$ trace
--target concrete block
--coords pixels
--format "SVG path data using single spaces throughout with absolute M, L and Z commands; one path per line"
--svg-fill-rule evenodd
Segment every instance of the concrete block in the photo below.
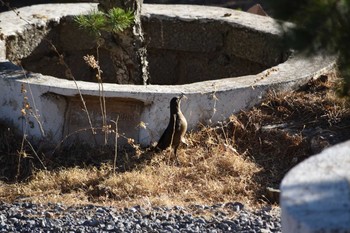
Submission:
M 151 83 L 156 83 L 160 85 L 173 85 L 178 84 L 178 76 L 179 56 L 177 51 L 162 50 L 149 48 L 148 51 L 149 70 L 151 78 Z
M 281 185 L 282 230 L 284 233 L 312 233 L 321 232 L 325 233 L 338 232 L 350 232 L 350 158 L 349 154 L 350 148 L 350 141 L 336 145 L 325 150 L 321 153 L 310 158 L 304 161 L 291 170 L 284 178 Z
M 259 32 L 253 31 L 247 28 L 235 28 L 230 31 L 227 36 L 225 44 L 229 53 L 241 58 L 242 58 L 271 67 L 278 64 L 284 61 L 287 51 L 283 51 L 280 45 L 280 39 L 278 35 L 268 34 L 263 34 Z
M 155 16 L 151 18 L 143 17 L 143 26 L 146 33 L 146 37 L 150 37 L 150 42 L 149 46 L 153 48 L 190 52 L 211 52 L 216 51 L 223 47 L 224 40 L 223 35 L 225 26 L 214 23 L 202 22 L 196 19 L 182 20 L 181 18 L 163 17 L 158 18 Z

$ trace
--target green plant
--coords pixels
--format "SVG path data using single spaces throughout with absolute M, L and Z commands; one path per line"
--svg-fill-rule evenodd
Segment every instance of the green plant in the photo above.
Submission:
M 119 8 L 113 8 L 106 13 L 99 11 L 93 11 L 86 15 L 80 15 L 75 17 L 75 21 L 77 22 L 80 27 L 88 30 L 92 33 L 99 36 L 101 35 L 101 31 L 114 32 L 112 33 L 122 32 L 127 28 L 131 26 L 134 21 L 134 14 L 132 11 Z
M 297 50 L 306 52 L 307 55 L 321 52 L 338 56 L 338 66 L 346 85 L 344 85 L 344 94 L 350 95 L 350 44 L 348 43 L 350 40 L 350 1 L 346 0 L 295 0 L 297 1 L 281 0 L 277 1 L 269 0 L 268 3 L 275 18 L 287 21 L 293 22 L 294 26 L 283 27 L 286 45 Z M 282 23 L 281 25 L 286 25 Z

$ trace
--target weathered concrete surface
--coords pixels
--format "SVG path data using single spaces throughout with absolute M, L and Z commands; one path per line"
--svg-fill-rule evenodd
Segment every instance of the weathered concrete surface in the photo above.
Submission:
M 146 30 L 151 36 L 150 46 L 154 48 L 161 48 L 197 52 L 208 52 L 217 51 L 219 47 L 226 46 L 231 49 L 234 54 L 238 52 L 237 56 L 257 62 L 269 65 L 275 65 L 281 62 L 280 57 L 282 52 L 278 49 L 279 25 L 271 18 L 250 14 L 245 12 L 216 7 L 191 6 L 175 5 L 148 5 L 143 12 L 143 20 L 146 21 Z M 147 31 L 147 21 L 159 21 L 158 27 L 152 28 L 157 32 Z M 232 33 L 236 35 L 225 35 Z M 269 53 L 269 60 L 266 59 Z M 195 26 L 190 25 L 195 22 Z M 261 56 L 265 56 L 262 60 Z M 180 41 L 184 43 L 177 43 Z
M 148 57 L 151 79 L 148 83 L 166 85 L 184 84 L 222 78 L 241 76 L 251 74 L 256 74 L 266 69 L 285 61 L 289 53 L 278 46 L 279 36 L 278 26 L 270 17 L 261 17 L 242 12 L 217 7 L 187 6 L 184 11 L 184 6 L 175 5 L 170 8 L 163 5 L 146 5 L 143 10 L 142 21 L 148 43 Z M 59 61 L 57 54 L 53 53 L 51 43 L 64 55 L 64 59 L 77 79 L 83 81 L 95 81 L 95 71 L 88 69 L 82 56 L 89 54 L 96 55 L 96 43 L 93 37 L 76 25 L 71 17 L 61 17 L 59 21 L 53 20 L 49 24 L 41 23 L 38 27 L 27 25 L 27 29 L 18 36 L 14 35 L 7 38 L 6 43 L 8 48 L 6 57 L 12 61 L 21 60 L 21 64 L 28 70 L 61 78 L 66 78 L 65 68 Z M 120 77 L 126 74 L 124 66 L 117 70 L 113 65 L 110 52 L 100 45 L 99 50 L 99 59 L 104 82 L 117 83 L 116 76 Z M 42 15 L 34 13 L 35 18 L 58 18 L 56 14 L 44 11 Z M 37 8 L 30 7 L 27 12 L 33 11 Z M 29 18 L 28 20 L 35 26 L 36 22 Z M 72 5 L 72 15 L 76 10 L 74 5 Z M 90 8 L 96 8 L 95 4 L 90 4 Z M 82 7 L 82 13 L 86 8 Z M 3 27 L 8 27 L 5 23 Z M 125 80 L 125 84 L 129 82 Z
M 119 122 L 120 125 L 128 125 L 124 129 L 125 137 L 133 137 L 135 141 L 145 145 L 157 140 L 168 123 L 169 113 L 169 102 L 173 97 L 182 93 L 187 95 L 188 99 L 182 103 L 182 110 L 188 122 L 189 130 L 197 127 L 199 123 L 209 124 L 226 119 L 232 114 L 255 105 L 268 90 L 290 90 L 327 71 L 334 67 L 334 58 L 317 56 L 313 58 L 303 58 L 295 56 L 290 58 L 285 62 L 258 74 L 182 85 L 153 85 L 141 86 L 104 83 L 104 92 L 108 103 L 117 106 L 112 112 L 108 119 L 113 119 L 118 115 L 122 116 Z M 41 140 L 45 139 L 54 144 L 61 141 L 65 136 L 78 128 L 89 128 L 89 124 L 83 127 L 82 122 L 77 122 L 74 118 L 78 113 L 84 115 L 77 103 L 73 104 L 70 100 L 78 98 L 77 85 L 83 95 L 93 103 L 97 103 L 100 95 L 97 83 L 60 79 L 47 75 L 32 73 L 25 75 L 21 68 L 15 66 L 6 60 L 10 56 L 18 56 L 9 51 L 13 51 L 9 48 L 2 58 L 4 62 L 0 63 L 0 119 L 6 120 L 21 128 L 25 122 L 21 115 L 24 100 L 23 85 L 27 90 L 28 100 L 33 110 L 40 114 L 39 119 L 45 132 L 44 138 L 34 117 L 29 117 L 31 129 L 27 131 L 28 135 Z M 145 4 L 143 14 L 151 19 L 154 14 L 157 19 L 168 17 L 164 14 L 169 14 L 174 18 L 181 18 L 181 22 L 186 21 L 186 17 L 201 19 L 203 24 L 206 18 L 213 21 L 216 16 L 220 22 L 224 18 L 234 25 L 240 25 L 257 31 L 275 35 L 278 33 L 277 25 L 273 26 L 273 19 L 253 15 L 245 16 L 246 13 L 217 8 L 205 8 L 186 6 L 176 6 L 177 11 L 164 10 L 170 6 L 152 6 Z M 44 25 L 57 23 L 61 17 L 86 12 L 97 7 L 93 4 L 67 4 L 52 5 L 48 4 L 20 9 L 22 17 L 42 25 L 43 31 L 48 27 Z M 2 36 L 0 42 L 3 46 L 0 51 L 5 50 L 9 39 L 20 38 L 24 30 L 34 26 L 24 23 L 10 12 L 0 14 L 0 24 Z M 129 110 L 122 107 L 125 102 L 134 103 L 135 108 Z M 43 34 L 37 33 L 38 37 L 33 36 L 32 42 L 37 44 Z M 88 109 L 92 109 L 93 115 L 99 108 L 95 105 L 91 107 L 88 102 Z M 19 48 L 28 42 L 22 39 L 17 41 Z M 137 120 L 146 124 L 146 128 L 136 125 Z M 228 12 L 232 13 L 231 17 L 221 17 Z M 132 120 L 132 126 L 128 120 L 131 116 L 135 116 Z M 8 18 L 13 19 L 9 23 Z M 28 45 L 32 49 L 34 45 Z M 72 109 L 77 109 L 73 113 Z
M 324 233 L 339 232 L 350 232 L 350 158 L 349 154 L 350 148 L 350 141 L 336 145 L 325 150 L 320 154 L 314 156 L 304 161 L 291 170 L 284 178 L 281 185 L 282 230 L 285 233 L 309 233 L 320 232 Z
M 223 8 L 214 7 L 171 5 L 147 5 L 144 10 L 142 19 L 146 36 L 150 38 L 148 48 L 151 78 L 151 83 L 162 84 L 181 84 L 216 79 L 212 77 L 232 77 L 258 73 L 266 69 L 283 62 L 287 59 L 288 53 L 279 46 L 280 38 L 278 26 L 273 19 Z
M 39 44 L 44 37 L 48 32 L 48 24 L 57 24 L 63 16 L 80 14 L 89 12 L 96 7 L 89 4 L 71 4 L 67 5 L 63 4 L 56 4 L 55 6 L 43 5 L 41 7 L 37 5 L 21 8 L 17 10 L 21 18 L 20 18 L 12 11 L 0 13 L 1 41 L 6 43 L 4 44 L 0 44 L 0 51 L 6 51 L 5 53 L 6 57 L 2 56 L 0 59 L 11 59 L 16 60 L 28 56 Z

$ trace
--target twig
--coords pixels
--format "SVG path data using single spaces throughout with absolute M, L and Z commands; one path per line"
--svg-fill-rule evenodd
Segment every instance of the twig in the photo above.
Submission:
M 96 50 L 97 56 L 97 72 L 98 72 L 97 76 L 99 87 L 99 99 L 102 117 L 102 124 L 104 129 L 105 139 L 104 137 L 105 142 L 104 142 L 106 146 L 107 143 L 108 135 L 109 129 L 108 131 L 107 120 L 107 114 L 105 96 L 104 89 L 102 79 L 102 71 L 99 65 L 99 47 L 101 46 L 102 42 L 98 41 Z
M 45 170 L 47 170 L 46 166 L 44 164 L 36 152 L 32 145 L 29 141 L 29 139 L 28 141 L 25 135 L 24 139 L 28 144 L 32 151 L 35 155 Z
M 10 10 L 14 12 L 19 19 L 20 19 L 27 23 L 27 24 L 31 25 L 31 22 L 23 18 L 20 14 L 20 12 L 15 10 L 16 8 L 11 7 L 9 3 L 3 2 L 5 1 L 0 0 L 0 3 L 5 6 Z
M 22 70 L 24 75 L 27 82 L 27 85 L 29 90 L 33 105 L 34 109 L 34 111 L 31 111 L 33 116 L 37 122 L 39 126 L 40 131 L 43 137 L 47 136 L 45 134 L 45 132 L 42 123 L 39 118 L 40 118 L 40 114 L 39 116 L 38 112 L 34 98 L 33 92 L 32 92 L 29 81 L 28 82 L 28 77 L 22 65 L 19 66 L 23 69 Z
M 223 133 L 225 140 L 226 144 L 228 145 L 229 144 L 228 139 L 228 138 L 224 129 L 224 127 L 223 122 L 218 123 L 221 125 L 221 129 Z M 227 125 L 226 126 L 227 128 Z
M 216 95 L 216 87 L 214 84 L 214 90 L 212 94 L 212 97 L 214 101 L 213 106 L 213 113 L 210 119 L 209 120 L 210 123 L 212 123 L 212 120 L 217 111 L 216 107 L 217 103 L 217 101 L 219 101 L 218 97 Z
M 118 125 L 119 115 L 117 115 L 117 117 L 116 121 L 111 120 L 115 125 L 115 152 L 114 156 L 113 169 L 113 174 L 115 175 L 116 170 L 116 166 L 118 151 Z
M 93 137 L 97 146 L 97 141 L 95 136 L 96 132 L 94 127 L 93 127 L 92 123 L 87 106 L 80 89 L 75 78 L 72 73 L 66 62 L 64 61 L 63 56 L 58 51 L 56 47 L 51 41 L 47 40 L 46 40 L 52 47 L 53 49 L 59 57 L 60 63 L 61 64 L 65 66 L 67 73 L 69 79 L 70 77 L 73 81 L 76 87 L 80 98 L 89 123 L 93 136 Z
M 54 155 L 59 147 L 70 137 L 75 134 L 86 131 L 91 130 L 91 128 L 84 128 L 76 130 L 75 131 L 66 135 L 56 146 L 51 154 L 52 155 Z M 99 127 L 97 128 L 93 128 L 96 130 L 100 130 L 104 129 Z

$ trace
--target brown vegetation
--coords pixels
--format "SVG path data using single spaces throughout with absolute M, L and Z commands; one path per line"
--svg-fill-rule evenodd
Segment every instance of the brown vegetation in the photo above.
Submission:
M 98 203 L 118 206 L 145 205 L 170 205 L 211 204 L 221 202 L 240 201 L 251 207 L 255 207 L 267 202 L 265 191 L 266 187 L 278 188 L 280 182 L 287 171 L 304 159 L 330 145 L 348 139 L 349 118 L 350 114 L 346 100 L 335 96 L 335 82 L 334 74 L 328 74 L 310 82 L 296 91 L 285 93 L 270 92 L 258 106 L 231 116 L 226 122 L 221 122 L 212 127 L 202 125 L 198 131 L 187 133 L 188 148 L 182 147 L 178 151 L 179 166 L 174 161 L 173 153 L 169 151 L 155 153 L 147 149 L 125 149 L 118 152 L 117 173 L 113 173 L 113 149 L 107 147 L 91 150 L 85 144 L 63 149 L 52 155 L 44 154 L 37 148 L 42 164 L 38 161 L 38 157 L 33 155 L 30 148 L 25 148 L 14 132 L 2 125 L 0 132 L 0 175 L 3 181 L 0 186 L 0 197 L 2 201 L 29 200 L 36 202 L 60 202 L 68 204 Z

